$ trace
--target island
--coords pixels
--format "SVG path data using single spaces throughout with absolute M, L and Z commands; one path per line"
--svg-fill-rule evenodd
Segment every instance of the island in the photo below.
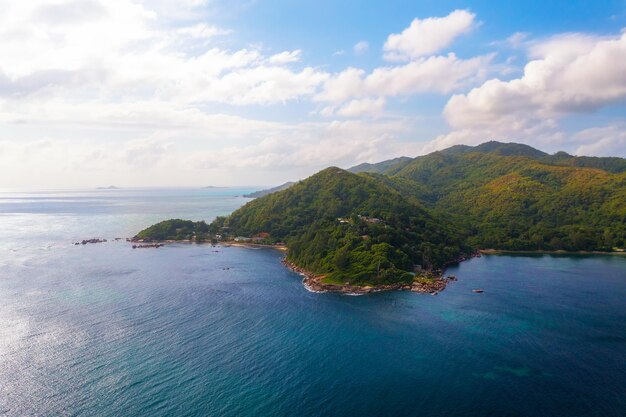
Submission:
M 401 158 L 376 164 L 363 164 L 348 170 L 330 167 L 284 189 L 256 198 L 229 215 L 217 218 L 211 223 L 174 219 L 161 222 L 138 233 L 132 240 L 139 242 L 177 241 L 250 244 L 287 248 L 284 264 L 304 276 L 304 285 L 312 291 L 353 293 L 357 294 L 391 290 L 406 290 L 437 294 L 453 279 L 444 276 L 446 267 L 480 254 L 480 250 L 622 252 L 626 241 L 626 166 L 621 158 L 596 158 L 571 156 L 563 153 L 550 155 L 526 145 L 491 141 L 475 147 L 457 146 L 415 158 Z

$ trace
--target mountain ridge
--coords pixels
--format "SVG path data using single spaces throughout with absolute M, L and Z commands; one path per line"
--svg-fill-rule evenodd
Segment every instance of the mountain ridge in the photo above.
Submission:
M 348 168 L 349 172 L 367 172 L 393 175 L 414 161 L 438 152 L 445 155 L 454 155 L 465 154 L 473 152 L 494 154 L 502 156 L 524 156 L 539 160 L 543 163 L 560 166 L 571 166 L 602 169 L 612 173 L 626 172 L 626 159 L 617 157 L 596 157 L 571 155 L 563 151 L 559 151 L 551 155 L 527 145 L 513 142 L 489 141 L 476 146 L 460 145 L 454 145 L 448 148 L 412 158 L 404 157 L 390 159 L 375 163 L 364 163 Z

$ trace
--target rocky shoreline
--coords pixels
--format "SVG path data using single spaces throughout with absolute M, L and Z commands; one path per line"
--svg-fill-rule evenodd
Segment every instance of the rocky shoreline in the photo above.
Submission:
M 90 244 L 103 243 L 107 242 L 107 239 L 93 238 L 89 239 L 83 239 L 82 241 L 73 243 L 75 245 L 83 245 Z
M 138 245 L 134 244 L 132 245 L 132 249 L 151 248 L 158 248 L 164 246 L 164 243 L 154 243 L 150 244 L 140 244 Z
M 361 286 L 345 284 L 344 285 L 332 284 L 321 282 L 326 275 L 316 275 L 297 266 L 285 258 L 281 261 L 286 267 L 303 276 L 303 284 L 310 292 L 324 293 L 331 292 L 352 295 L 361 295 L 386 291 L 409 291 L 434 295 L 444 290 L 449 282 L 457 279 L 453 276 L 444 277 L 438 276 L 433 278 L 416 281 L 411 284 L 389 284 L 373 286 Z

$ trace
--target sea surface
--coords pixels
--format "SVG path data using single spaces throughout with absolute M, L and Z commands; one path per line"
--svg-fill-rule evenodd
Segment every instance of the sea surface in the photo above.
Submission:
M 459 279 L 437 296 L 398 292 L 359 296 L 310 293 L 301 285 L 301 277 L 280 265 L 282 254 L 276 250 L 177 244 L 157 249 L 133 249 L 124 241 L 74 246 L 74 241 L 90 238 L 128 237 L 156 221 L 172 217 L 207 220 L 228 213 L 246 202 L 243 189 L 150 189 L 0 193 L 0 416 L 546 416 L 626 416 L 626 256 L 483 256 L 449 269 Z

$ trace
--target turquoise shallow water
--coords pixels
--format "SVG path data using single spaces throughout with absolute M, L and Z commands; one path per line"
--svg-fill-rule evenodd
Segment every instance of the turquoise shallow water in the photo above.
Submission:
M 265 249 L 223 248 L 180 244 L 154 250 L 132 250 L 125 241 L 74 247 L 70 243 L 81 238 L 127 236 L 157 220 L 173 216 L 207 220 L 243 205 L 242 190 L 128 190 L 109 192 L 0 194 L 0 321 L 0 415 L 151 416 L 181 415 L 252 416 L 622 416 L 626 414 L 626 258 L 615 256 L 485 256 L 449 269 L 459 279 L 437 296 L 399 292 L 356 297 L 306 292 L 299 276 L 283 268 L 279 252 Z M 474 288 L 484 288 L 485 294 L 473 294 Z

